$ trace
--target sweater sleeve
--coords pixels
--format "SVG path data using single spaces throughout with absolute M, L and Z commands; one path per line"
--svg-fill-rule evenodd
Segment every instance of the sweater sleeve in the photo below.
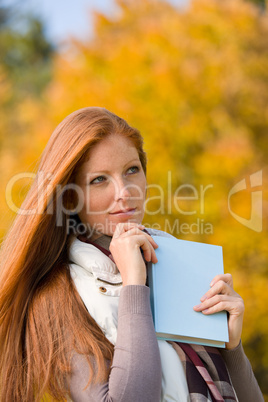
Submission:
M 118 317 L 118 331 L 110 375 L 107 383 L 90 385 L 84 390 L 88 381 L 89 373 L 89 369 L 84 357 L 80 355 L 74 355 L 72 375 L 70 379 L 70 385 L 71 397 L 73 402 L 93 402 L 124 401 L 155 402 L 160 401 L 161 391 L 161 366 L 160 355 L 152 318 L 150 306 L 150 288 L 140 285 L 130 285 L 122 288 L 119 302 Z
M 251 365 L 243 350 L 241 341 L 240 344 L 234 349 L 230 350 L 222 349 L 220 350 L 223 358 L 225 362 L 230 375 L 233 386 L 237 395 L 239 401 L 248 402 L 263 402 L 264 400 L 263 396 L 253 372 Z

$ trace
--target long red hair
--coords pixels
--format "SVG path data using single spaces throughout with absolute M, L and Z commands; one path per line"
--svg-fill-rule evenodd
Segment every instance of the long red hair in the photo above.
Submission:
M 48 393 L 54 400 L 64 400 L 68 395 L 68 383 L 67 379 L 71 372 L 71 358 L 73 352 L 83 353 L 87 358 L 89 366 L 92 354 L 97 364 L 97 371 L 88 381 L 106 381 L 109 371 L 106 361 L 111 361 L 113 354 L 113 346 L 105 337 L 98 325 L 88 313 L 71 279 L 68 264 L 68 248 L 69 236 L 67 232 L 67 221 L 69 217 L 67 210 L 59 207 L 64 187 L 73 181 L 74 176 L 91 148 L 104 137 L 111 134 L 119 134 L 129 137 L 137 148 L 144 171 L 146 170 L 146 157 L 142 147 L 143 141 L 139 131 L 129 126 L 125 121 L 104 108 L 88 107 L 77 111 L 66 117 L 54 131 L 44 151 L 36 178 L 2 246 L 0 258 L 0 401 L 25 402 L 40 401 L 44 393 Z

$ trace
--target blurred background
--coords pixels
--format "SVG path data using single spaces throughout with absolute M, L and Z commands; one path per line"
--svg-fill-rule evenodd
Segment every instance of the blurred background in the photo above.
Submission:
M 0 237 L 3 238 L 28 190 L 42 152 L 50 135 L 56 126 L 66 115 L 79 108 L 87 106 L 103 106 L 123 117 L 143 133 L 149 162 L 148 169 L 149 192 L 146 207 L 145 224 L 168 231 L 179 238 L 223 246 L 225 271 L 232 273 L 237 291 L 244 299 L 246 308 L 244 324 L 243 344 L 265 397 L 268 402 L 268 238 L 267 234 L 268 120 L 268 10 L 264 1 L 228 0 L 195 0 L 191 1 L 145 0 L 78 0 L 74 2 L 42 0 L 0 0 L 0 204 L 1 210 Z

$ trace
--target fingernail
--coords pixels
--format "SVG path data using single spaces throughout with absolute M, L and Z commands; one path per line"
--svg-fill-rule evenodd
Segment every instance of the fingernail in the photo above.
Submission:
M 214 281 L 213 280 L 210 284 L 210 288 L 211 287 L 214 285 Z
M 209 309 L 206 309 L 201 312 L 204 313 L 208 312 Z
M 193 307 L 195 309 L 200 309 L 201 305 L 202 304 L 200 304 Z
M 204 296 L 199 300 L 202 302 L 206 300 L 207 298 L 208 297 Z

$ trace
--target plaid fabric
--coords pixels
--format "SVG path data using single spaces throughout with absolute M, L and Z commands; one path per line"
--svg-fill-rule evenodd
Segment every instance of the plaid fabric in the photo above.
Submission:
M 191 402 L 205 402 L 209 401 L 216 402 L 228 402 L 237 401 L 236 395 L 232 385 L 224 362 L 218 349 L 211 347 L 207 347 L 199 345 L 192 345 L 176 342 L 169 342 L 176 351 L 183 365 L 185 371 Z

